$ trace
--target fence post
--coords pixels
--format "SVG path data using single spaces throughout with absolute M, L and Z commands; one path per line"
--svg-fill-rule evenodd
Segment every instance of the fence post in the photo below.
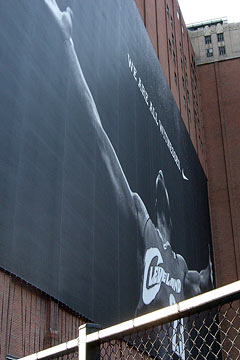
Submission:
M 87 323 L 85 324 L 84 324 L 79 327 L 78 348 L 78 360 L 99 360 L 100 356 L 100 348 L 99 343 L 93 344 L 88 344 L 88 346 L 86 342 L 87 334 L 90 332 L 96 331 L 100 329 L 101 327 L 97 324 Z
M 87 324 L 84 324 L 79 327 L 78 348 L 78 360 L 86 360 L 86 334 Z
M 88 343 L 87 348 L 86 360 L 99 360 L 100 358 L 100 343 L 98 342 L 94 343 Z M 86 334 L 88 334 L 94 332 L 95 332 L 101 329 L 101 326 L 98 324 L 91 323 L 87 323 L 86 326 Z

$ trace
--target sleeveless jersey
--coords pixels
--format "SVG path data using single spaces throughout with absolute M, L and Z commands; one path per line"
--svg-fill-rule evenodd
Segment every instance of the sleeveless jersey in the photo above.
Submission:
M 143 237 L 145 250 L 142 268 L 142 280 L 140 293 L 140 297 L 136 314 L 138 316 L 176 303 L 184 300 L 184 291 L 183 287 L 185 274 L 185 269 L 182 258 L 174 253 L 169 243 L 164 243 L 160 233 L 149 218 L 146 222 Z M 153 336 L 154 347 L 147 350 L 157 359 L 178 359 L 185 360 L 184 329 L 184 324 L 182 319 L 171 322 L 171 325 L 167 324 L 154 330 L 158 332 L 158 341 Z
M 171 305 L 184 299 L 183 284 L 185 273 L 182 261 L 172 250 L 170 244 L 165 244 L 162 239 L 159 230 L 155 228 L 154 224 L 152 223 L 151 219 L 148 219 L 145 225 L 144 232 L 144 242 L 145 248 L 142 279 L 142 287 L 140 297 L 141 297 L 140 301 L 141 313 L 149 312 L 164 307 Z

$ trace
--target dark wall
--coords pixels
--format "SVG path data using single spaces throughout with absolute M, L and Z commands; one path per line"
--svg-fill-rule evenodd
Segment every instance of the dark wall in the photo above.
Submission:
M 0 85 L 1 106 L 0 177 L 0 196 L 1 240 L 0 263 L 1 267 L 19 276 L 89 318 L 104 325 L 126 319 L 134 316 L 140 295 L 144 257 L 144 241 L 139 232 L 139 225 L 130 195 L 122 194 L 121 185 L 124 179 L 120 171 L 115 178 L 109 168 L 109 153 L 113 154 L 102 140 L 109 138 L 115 150 L 131 190 L 139 193 L 153 222 L 156 216 L 155 205 L 155 180 L 159 170 L 163 171 L 169 197 L 173 227 L 171 242 L 173 250 L 183 255 L 189 267 L 199 271 L 208 265 L 208 247 L 210 236 L 206 180 L 198 159 L 135 5 L 130 1 L 107 1 L 100 3 L 96 1 L 58 1 L 62 10 L 69 4 L 73 11 L 73 39 L 77 55 L 84 75 L 99 113 L 103 128 L 93 126 L 94 116 L 81 95 L 83 83 L 73 73 L 59 29 L 44 1 L 36 2 L 10 0 L 0 3 L 0 30 L 2 37 L 0 56 L 2 78 Z M 117 159 L 111 166 L 119 169 Z M 150 101 L 156 109 L 150 113 Z M 107 135 L 102 136 L 104 127 Z M 136 69 L 135 80 L 133 62 Z

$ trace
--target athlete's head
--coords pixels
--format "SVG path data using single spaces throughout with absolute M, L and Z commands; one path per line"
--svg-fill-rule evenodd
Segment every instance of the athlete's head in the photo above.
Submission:
M 171 215 L 169 198 L 162 170 L 160 170 L 156 178 L 156 200 L 155 204 L 156 210 L 156 217 L 157 227 L 158 227 L 160 231 L 165 233 L 165 236 L 169 237 L 168 241 L 170 241 L 170 235 L 172 227 Z

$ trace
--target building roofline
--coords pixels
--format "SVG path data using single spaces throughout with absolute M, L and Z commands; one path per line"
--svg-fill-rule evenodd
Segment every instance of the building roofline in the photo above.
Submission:
M 186 25 L 188 30 L 191 31 L 193 31 L 206 26 L 210 26 L 220 24 L 218 23 L 223 24 L 228 23 L 227 17 L 220 17 L 222 18 L 217 18 L 200 22 L 193 23 L 189 24 Z

